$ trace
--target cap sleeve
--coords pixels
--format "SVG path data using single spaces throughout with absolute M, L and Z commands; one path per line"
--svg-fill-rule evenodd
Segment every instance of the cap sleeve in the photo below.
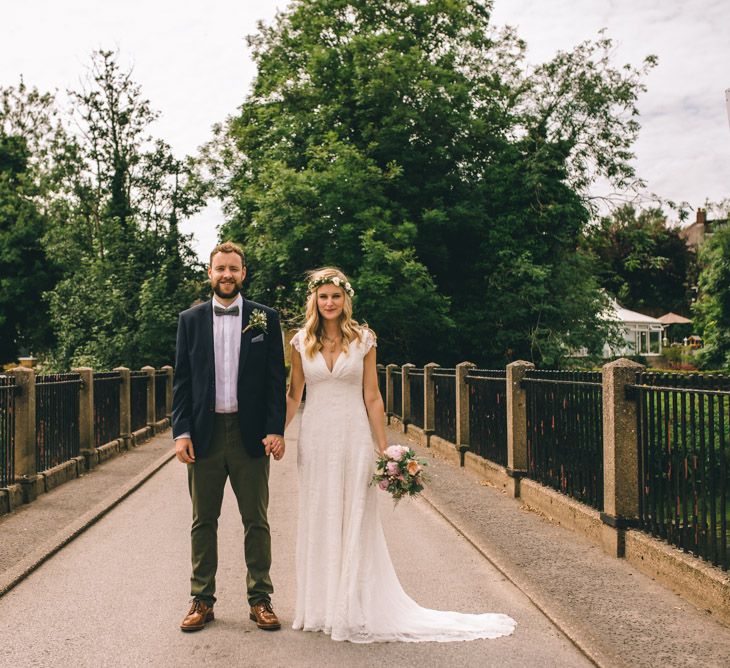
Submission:
M 294 348 L 297 352 L 301 354 L 301 346 L 302 348 L 301 340 L 301 336 L 302 330 L 298 330 L 291 339 L 290 343 Z
M 366 355 L 370 350 L 370 349 L 377 346 L 377 342 L 375 334 L 371 330 L 367 328 L 363 330 L 362 341 Z

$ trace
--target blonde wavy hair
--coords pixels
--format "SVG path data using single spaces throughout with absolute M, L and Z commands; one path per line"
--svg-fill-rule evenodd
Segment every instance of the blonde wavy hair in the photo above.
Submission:
M 343 286 L 337 286 L 342 290 L 344 297 L 343 310 L 341 314 L 339 324 L 342 337 L 342 349 L 346 355 L 350 343 L 356 339 L 360 341 L 362 337 L 363 327 L 352 318 L 353 309 L 352 298 L 344 288 L 348 280 L 344 273 L 336 267 L 324 267 L 307 272 L 307 284 L 322 279 L 338 278 Z M 304 330 L 304 348 L 306 356 L 312 359 L 323 347 L 323 326 L 317 305 L 317 293 L 322 284 L 310 289 L 306 303 Z

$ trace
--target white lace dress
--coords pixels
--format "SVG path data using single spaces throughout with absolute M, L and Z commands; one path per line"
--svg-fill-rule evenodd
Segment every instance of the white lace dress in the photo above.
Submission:
M 330 372 L 321 353 L 310 359 L 304 354 L 303 333 L 300 329 L 291 343 L 301 355 L 306 383 L 306 400 L 301 423 L 297 456 L 299 476 L 299 509 L 296 565 L 298 594 L 293 629 L 329 633 L 333 639 L 360 643 L 384 641 L 450 641 L 500 637 L 512 633 L 516 624 L 509 616 L 501 614 L 467 614 L 429 610 L 418 605 L 402 589 L 391 561 L 378 513 L 377 494 L 383 492 L 369 485 L 374 469 L 376 448 L 372 437 L 362 393 L 363 357 L 375 343 L 373 334 L 366 330 L 362 341 L 350 344 L 348 354 L 341 353 Z

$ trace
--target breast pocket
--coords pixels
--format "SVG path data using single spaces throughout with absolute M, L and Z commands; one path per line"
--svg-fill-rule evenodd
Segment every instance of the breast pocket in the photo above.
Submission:
M 255 344 L 264 342 L 264 335 L 263 333 L 258 335 L 251 340 L 251 344 Z

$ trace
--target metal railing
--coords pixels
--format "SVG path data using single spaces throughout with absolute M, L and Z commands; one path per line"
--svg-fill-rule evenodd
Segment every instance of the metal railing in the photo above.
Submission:
M 157 370 L 155 373 L 155 418 L 157 421 L 161 420 L 167 416 L 167 383 L 168 375 L 165 370 Z
M 409 422 L 420 428 L 424 428 L 424 369 L 413 368 L 409 370 L 408 377 L 410 389 L 410 407 Z
M 51 374 L 36 377 L 36 471 L 42 472 L 79 455 L 79 394 L 82 382 L 78 374 Z
M 730 555 L 728 551 L 730 503 L 730 378 L 725 376 L 705 376 L 642 372 L 637 374 L 636 384 L 628 387 L 637 400 L 637 422 L 639 449 L 639 521 L 642 529 L 724 569 L 728 570 Z
M 599 372 L 542 371 L 532 369 L 527 371 L 522 381 L 526 396 L 528 476 L 599 510 L 603 510 L 603 489 L 602 376 Z
M 392 409 L 395 416 L 402 419 L 402 370 L 398 369 L 394 369 L 391 376 L 393 392 L 393 404 Z
M 15 455 L 14 451 L 15 419 L 15 399 L 17 388 L 14 377 L 0 375 L 0 487 L 4 487 L 14 482 L 14 461 Z
M 120 395 L 121 377 L 118 372 L 101 372 L 93 374 L 94 390 L 94 444 L 97 448 L 114 440 L 120 436 Z
M 506 370 L 470 369 L 466 378 L 469 394 L 469 443 L 471 452 L 503 466 L 507 466 L 507 420 L 506 397 Z
M 148 374 L 143 371 L 132 371 L 130 374 L 130 404 L 131 430 L 134 431 L 144 428 L 147 424 L 147 400 Z
M 387 376 L 385 368 L 379 365 L 377 372 L 379 390 L 383 401 L 385 404 L 387 392 Z
M 438 436 L 452 442 L 456 442 L 456 381 L 454 368 L 439 368 L 434 369 L 431 376 L 433 380 L 434 390 L 434 433 Z

